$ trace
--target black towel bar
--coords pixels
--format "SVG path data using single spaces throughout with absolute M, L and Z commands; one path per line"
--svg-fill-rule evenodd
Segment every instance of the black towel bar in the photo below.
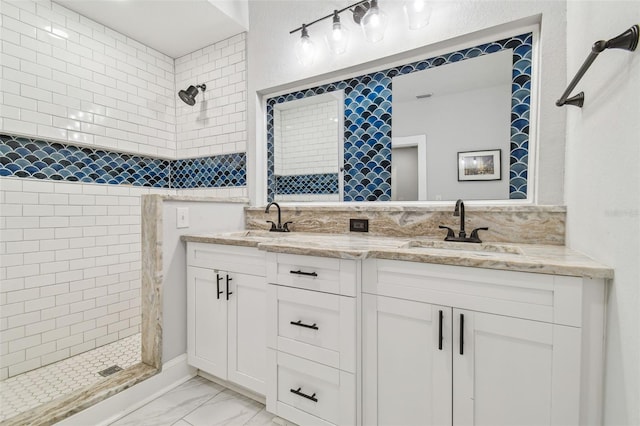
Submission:
M 639 35 L 639 25 L 634 25 L 622 34 L 607 41 L 603 40 L 595 42 L 589 55 L 558 101 L 556 101 L 556 105 L 560 107 L 566 104 L 582 107 L 584 102 L 584 91 L 572 97 L 568 98 L 570 94 L 599 54 L 606 49 L 613 48 L 618 48 L 630 51 L 634 51 L 638 45 Z

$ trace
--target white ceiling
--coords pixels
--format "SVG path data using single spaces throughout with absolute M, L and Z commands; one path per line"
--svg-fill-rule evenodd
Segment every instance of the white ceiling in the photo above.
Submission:
M 248 30 L 248 22 L 237 9 L 242 8 L 242 1 L 206 0 L 55 0 L 55 2 L 173 58 L 178 58 L 219 41 Z
M 492 87 L 502 84 L 510 84 L 512 76 L 512 50 L 508 49 L 502 51 L 465 60 L 400 76 L 394 78 L 393 87 L 393 102 L 409 102 L 416 101 L 416 95 L 431 94 L 435 96 L 447 95 L 481 88 Z

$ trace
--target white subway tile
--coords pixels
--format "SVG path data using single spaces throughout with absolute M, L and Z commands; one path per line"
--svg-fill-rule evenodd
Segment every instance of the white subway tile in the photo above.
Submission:
M 52 341 L 56 341 L 63 338 L 69 336 L 69 327 L 67 326 L 65 327 L 57 327 L 50 331 L 42 333 L 42 341 L 43 343 Z M 68 305 L 63 307 L 68 310 Z M 65 314 L 61 314 L 61 316 Z M 62 311 L 62 309 L 59 310 Z

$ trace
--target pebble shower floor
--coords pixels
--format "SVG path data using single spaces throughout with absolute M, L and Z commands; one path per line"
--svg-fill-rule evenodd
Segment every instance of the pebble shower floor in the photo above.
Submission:
M 0 382 L 0 422 L 40 405 L 104 379 L 99 372 L 115 364 L 124 369 L 139 363 L 141 359 L 141 342 L 139 333 L 67 359 L 12 377 Z

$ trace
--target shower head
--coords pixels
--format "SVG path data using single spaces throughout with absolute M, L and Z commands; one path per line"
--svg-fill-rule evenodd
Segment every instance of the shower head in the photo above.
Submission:
M 191 85 L 185 90 L 180 90 L 178 94 L 181 100 L 192 107 L 195 103 L 195 98 L 198 93 L 198 89 L 201 89 L 203 93 L 206 89 L 206 84 L 195 86 Z

